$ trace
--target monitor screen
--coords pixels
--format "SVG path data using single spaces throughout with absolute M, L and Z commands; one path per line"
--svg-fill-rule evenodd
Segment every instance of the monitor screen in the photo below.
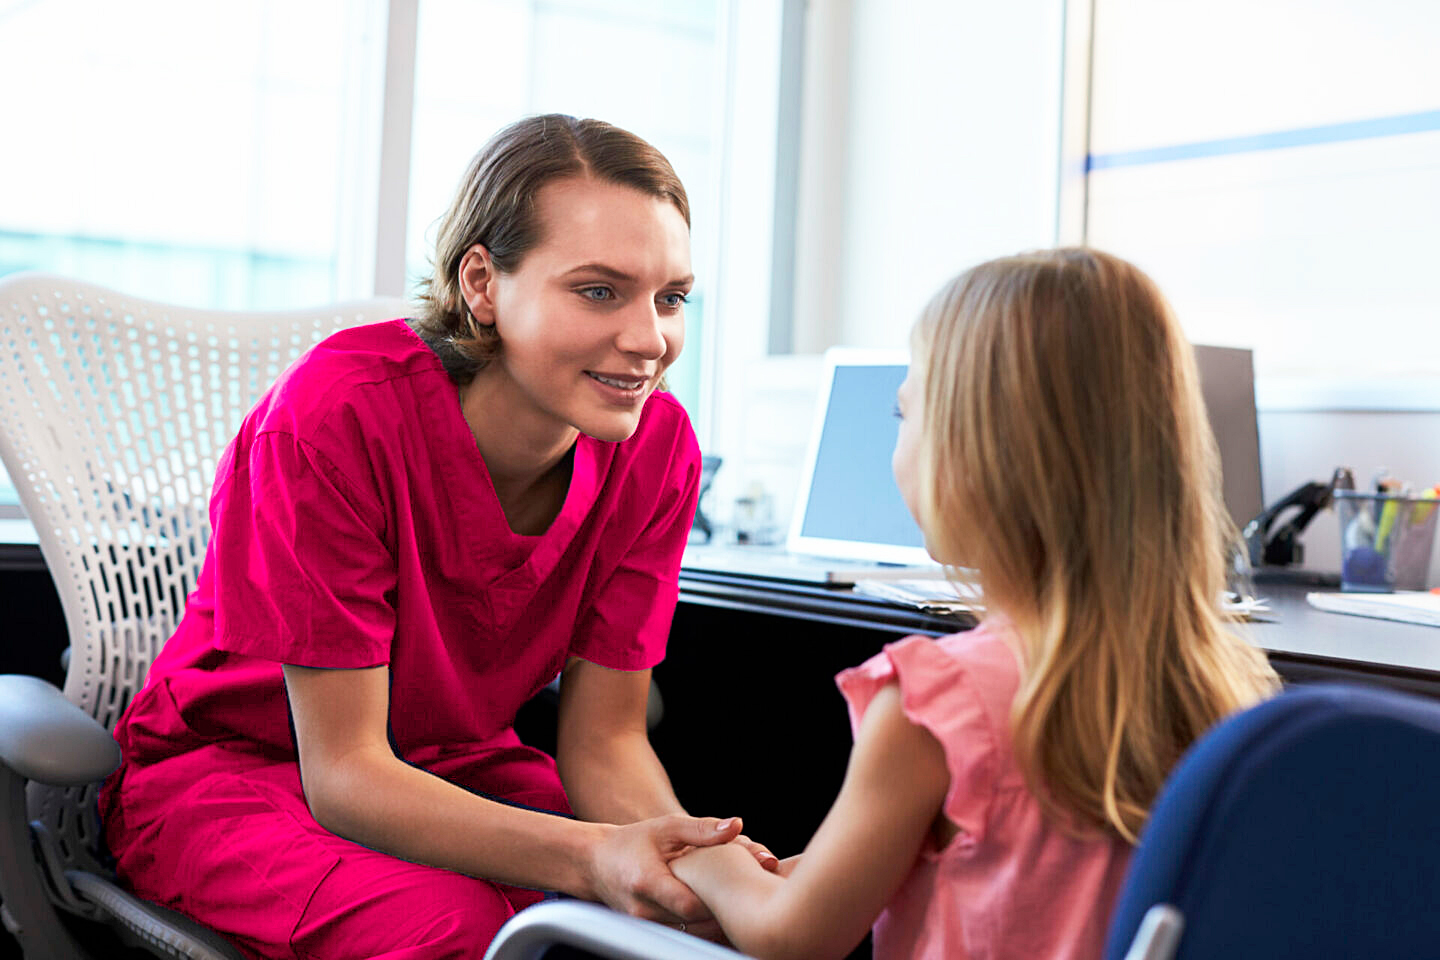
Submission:
M 891 461 L 899 427 L 896 411 L 896 392 L 906 376 L 906 363 L 835 363 L 806 491 L 799 534 L 804 539 L 899 547 L 919 552 L 909 560 L 923 560 L 923 537 L 902 498 L 892 475 Z

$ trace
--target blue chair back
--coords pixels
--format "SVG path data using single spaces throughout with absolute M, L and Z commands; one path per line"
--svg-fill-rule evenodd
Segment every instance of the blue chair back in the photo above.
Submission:
M 1440 703 L 1370 688 L 1326 685 L 1295 688 L 1221 723 L 1184 756 L 1157 800 L 1117 903 L 1105 954 L 1107 960 L 1123 959 L 1146 911 L 1157 902 L 1177 906 L 1185 920 L 1176 958 L 1284 958 L 1364 957 L 1370 960 L 1440 956 Z

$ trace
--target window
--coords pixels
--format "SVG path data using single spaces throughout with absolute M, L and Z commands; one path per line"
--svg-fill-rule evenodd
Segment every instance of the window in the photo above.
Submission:
M 0 88 L 5 89 L 5 176 L 0 179 L 0 274 L 32 268 L 73 275 L 145 298 L 203 306 L 245 308 L 296 306 L 367 294 L 367 281 L 356 268 L 353 232 L 343 228 L 349 211 L 374 204 L 359 193 L 376 144 L 362 141 L 363 118 L 373 107 L 364 94 L 384 52 L 376 32 L 385 10 L 375 2 L 260 0 L 254 3 L 220 5 L 164 0 L 118 5 L 97 0 L 43 0 L 0 7 Z
M 686 309 L 687 345 L 667 380 L 692 417 L 699 412 L 709 287 L 720 216 L 713 187 L 720 144 L 723 69 L 719 30 L 722 2 L 713 0 L 666 3 L 653 0 L 422 0 L 419 9 L 406 261 L 411 281 L 428 275 L 435 226 L 469 160 L 493 131 L 527 114 L 557 112 L 606 120 L 644 137 L 667 156 L 685 185 L 692 209 L 692 256 L 698 281 Z
M 692 252 L 698 281 L 687 310 L 687 347 L 668 379 L 702 432 L 710 371 L 725 192 L 746 193 L 721 174 L 737 136 L 752 155 L 756 123 L 773 139 L 774 114 L 754 119 L 728 89 L 737 75 L 730 37 L 768 19 L 769 0 L 274 0 L 222 5 L 156 0 L 120 5 L 94 0 L 34 0 L 0 5 L 0 89 L 27 92 L 3 99 L 7 142 L 0 188 L 0 275 L 28 269 L 72 275 L 147 299 L 229 309 L 284 308 L 366 296 L 404 271 L 407 293 L 425 273 L 433 231 L 469 158 L 500 127 L 526 114 L 555 111 L 607 119 L 644 137 L 667 154 L 686 186 L 692 207 Z M 0 472 L 0 504 L 15 504 L 15 494 Z M 380 230 L 404 234 L 403 244 L 382 245 Z M 382 166 L 397 150 L 409 165 Z
M 1252 347 L 1260 377 L 1367 382 L 1372 398 L 1394 392 L 1395 383 L 1440 375 L 1436 264 L 1440 252 L 1440 57 L 1440 7 L 1429 1 L 1218 0 L 1204 5 L 1146 0 L 1094 0 L 1093 73 L 1090 113 L 1086 241 L 1132 259 L 1153 275 L 1172 300 L 1192 341 Z

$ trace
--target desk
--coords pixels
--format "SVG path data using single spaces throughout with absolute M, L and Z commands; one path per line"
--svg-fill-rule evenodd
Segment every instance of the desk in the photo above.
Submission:
M 1274 667 L 1287 681 L 1304 682 L 1318 680 L 1374 682 L 1440 699 L 1440 628 L 1333 614 L 1312 608 L 1305 600 L 1305 593 L 1326 588 L 1274 583 L 1260 585 L 1256 592 L 1270 600 L 1271 612 L 1239 628 L 1268 653 Z M 824 625 L 874 630 L 891 637 L 913 633 L 936 636 L 970 628 L 974 618 L 930 615 L 854 594 L 851 590 L 782 583 L 768 583 L 745 577 L 684 572 L 681 579 L 680 603 L 802 622 L 792 628 L 807 633 Z
M 61 654 L 69 642 L 61 602 L 28 522 L 19 530 L 10 529 L 6 536 L 6 521 L 0 521 L 0 613 L 3 617 L 3 633 L 0 637 L 0 673 L 18 673 L 39 676 L 58 686 L 64 686 L 64 672 L 61 667 Z
M 837 671 L 859 663 L 902 634 L 942 635 L 972 626 L 970 618 L 931 616 L 852 594 L 848 590 L 763 582 L 740 577 L 685 572 L 667 659 L 654 673 L 665 700 L 665 717 L 652 737 L 682 801 L 697 814 L 746 817 L 747 831 L 783 856 L 799 851 L 817 827 L 841 785 L 851 740 L 845 708 L 832 679 Z M 1305 603 L 1306 586 L 1263 585 L 1259 592 L 1271 600 L 1273 613 L 1241 628 L 1265 650 L 1285 682 L 1341 681 L 1380 684 L 1440 699 L 1440 629 L 1322 612 Z
M 833 683 L 834 673 L 868 659 L 886 643 L 908 633 L 940 635 L 971 627 L 972 618 L 927 615 L 838 589 L 764 582 L 720 575 L 683 573 L 667 659 L 655 671 L 666 713 L 651 737 L 683 803 L 695 814 L 745 817 L 747 832 L 782 856 L 799 852 L 820 823 L 842 782 L 851 742 L 844 703 Z M 1341 681 L 1376 683 L 1440 698 L 1440 629 L 1325 613 L 1305 604 L 1306 587 L 1263 585 L 1260 592 L 1272 600 L 1273 614 L 1245 628 L 1288 682 Z M 54 675 L 65 636 L 63 616 L 37 546 L 13 543 L 0 549 L 0 580 L 11 630 L 28 641 L 22 652 L 12 641 L 8 656 L 33 655 L 34 663 L 8 663 L 1 670 Z M 41 637 L 54 641 L 53 650 L 35 643 Z M 546 722 L 553 742 L 553 710 Z M 868 944 L 851 956 L 868 957 Z

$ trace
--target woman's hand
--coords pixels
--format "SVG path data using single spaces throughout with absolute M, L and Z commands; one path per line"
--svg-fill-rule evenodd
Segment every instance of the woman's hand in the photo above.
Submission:
M 790 877 L 801 861 L 802 854 L 798 854 L 779 861 L 774 872 L 783 877 Z
M 742 834 L 736 838 L 734 842 L 748 850 L 764 870 L 772 872 L 778 872 L 782 862 L 767 848 Z
M 741 826 L 739 818 L 724 820 L 668 815 L 621 826 L 606 825 L 604 836 L 592 852 L 588 880 L 592 897 L 619 911 L 638 917 L 675 925 L 684 924 L 688 932 L 703 933 L 701 929 L 689 930 L 689 924 L 711 920 L 710 913 L 694 893 L 671 873 L 669 862 L 690 848 L 728 843 L 738 836 Z

